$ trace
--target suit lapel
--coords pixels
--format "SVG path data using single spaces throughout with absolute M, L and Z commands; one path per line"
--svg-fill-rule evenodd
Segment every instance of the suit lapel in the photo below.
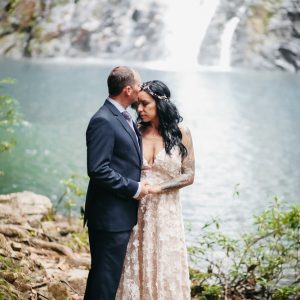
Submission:
M 136 136 L 137 136 L 139 145 L 140 153 L 141 164 L 143 164 L 143 154 L 142 141 L 142 137 L 140 132 L 135 123 L 134 121 L 133 124 L 135 130 Z
M 142 163 L 141 146 L 141 140 L 140 133 L 137 134 L 138 140 L 139 140 L 140 148 L 139 146 L 135 135 L 132 129 L 128 123 L 116 107 L 108 101 L 106 100 L 104 105 L 106 105 L 116 118 L 121 124 L 125 130 L 130 136 L 134 144 L 140 159 L 141 164 Z M 138 131 L 135 125 L 134 125 L 136 133 Z
M 119 115 L 120 116 L 115 116 L 122 125 L 126 131 L 130 136 L 131 137 L 137 151 L 139 155 L 140 160 L 141 158 L 141 156 L 139 147 L 138 142 L 136 138 L 135 134 L 130 126 L 124 118 L 123 116 Z

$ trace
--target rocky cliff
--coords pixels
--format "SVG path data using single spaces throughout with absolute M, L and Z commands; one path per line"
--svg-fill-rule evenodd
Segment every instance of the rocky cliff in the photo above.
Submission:
M 119 58 L 140 61 L 149 61 L 165 58 L 164 39 L 166 28 L 164 21 L 165 12 L 172 3 L 164 0 L 115 0 L 111 1 L 99 0 L 2 0 L 0 6 L 0 56 L 17 58 L 24 57 L 78 57 Z M 298 71 L 300 64 L 300 0 L 221 0 L 217 10 L 209 26 L 200 50 L 198 59 L 200 64 L 207 65 L 218 65 L 221 51 L 221 37 L 229 21 L 236 17 L 237 25 L 233 34 L 230 50 L 231 54 L 231 62 L 233 66 L 258 69 L 279 69 L 293 72 Z M 178 22 L 184 21 L 178 15 Z
M 238 23 L 232 39 L 231 48 L 232 58 L 231 63 L 233 66 L 259 69 L 279 69 L 294 72 L 299 70 L 300 66 L 300 4 L 299 0 L 230 0 L 222 0 L 220 5 L 212 20 L 204 41 L 200 50 L 199 61 L 203 64 L 214 65 L 220 57 L 221 47 L 221 37 L 227 23 L 231 20 L 236 17 Z
M 2 0 L 0 6 L 0 56 L 19 58 L 24 57 L 82 57 L 121 58 L 144 60 L 150 60 L 162 55 L 160 43 L 162 30 L 161 5 L 157 5 L 157 1 L 115 0 L 111 1 L 99 0 L 62 0 L 58 1 L 40 0 Z

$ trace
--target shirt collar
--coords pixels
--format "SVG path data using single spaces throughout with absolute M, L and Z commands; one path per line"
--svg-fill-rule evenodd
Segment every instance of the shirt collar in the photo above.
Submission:
M 106 99 L 117 108 L 120 113 L 124 112 L 125 110 L 126 109 L 115 100 L 109 97 Z

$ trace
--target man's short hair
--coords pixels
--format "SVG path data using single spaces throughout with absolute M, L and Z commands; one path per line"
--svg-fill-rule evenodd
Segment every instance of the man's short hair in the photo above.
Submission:
M 126 66 L 118 66 L 113 69 L 109 75 L 107 81 L 109 95 L 113 96 L 117 96 L 118 95 L 122 92 L 123 88 L 129 85 L 130 86 L 134 85 L 135 81 L 134 75 L 135 75 L 134 71 L 133 69 Z

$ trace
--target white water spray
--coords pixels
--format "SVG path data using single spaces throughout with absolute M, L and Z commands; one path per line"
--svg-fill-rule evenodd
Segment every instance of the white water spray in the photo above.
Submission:
M 240 20 L 240 16 L 244 14 L 246 10 L 246 6 L 243 6 L 238 10 L 237 15 L 229 20 L 226 24 L 223 32 L 221 36 L 221 46 L 219 63 L 219 67 L 225 68 L 225 69 L 230 67 L 231 63 L 231 49 L 233 36 Z
M 197 59 L 200 48 L 211 20 L 219 4 L 220 0 L 191 0 L 187 1 L 175 0 L 165 0 L 167 8 L 165 18 L 166 29 L 165 48 L 166 46 L 168 57 L 163 63 L 173 69 L 188 69 L 195 68 L 198 64 Z

